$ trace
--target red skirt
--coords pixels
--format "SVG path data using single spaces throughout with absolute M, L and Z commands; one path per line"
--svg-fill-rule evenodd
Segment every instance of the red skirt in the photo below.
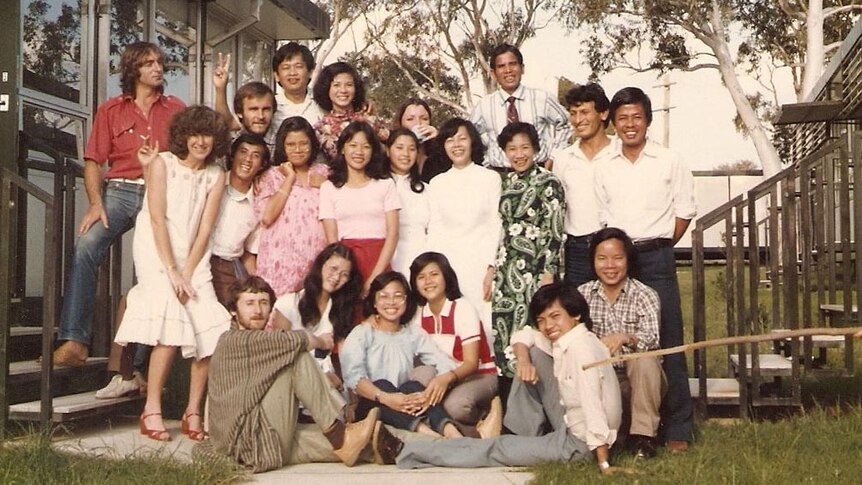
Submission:
M 358 269 L 362 277 L 363 283 L 368 279 L 377 263 L 383 248 L 385 241 L 384 239 L 344 239 L 340 242 L 350 249 L 357 261 Z M 391 266 L 387 265 L 386 271 L 390 270 Z

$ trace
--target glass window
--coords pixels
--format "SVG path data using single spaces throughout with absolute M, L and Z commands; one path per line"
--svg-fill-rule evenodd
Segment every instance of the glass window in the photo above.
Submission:
M 22 0 L 22 20 L 23 36 L 22 50 L 23 70 L 23 86 L 77 103 L 81 101 L 82 25 L 82 0 Z
M 165 93 L 176 96 L 185 102 L 190 103 L 194 99 L 192 87 L 193 79 L 190 72 L 190 60 L 195 45 L 196 31 L 193 27 L 194 23 L 192 15 L 195 9 L 191 3 L 181 2 L 174 0 L 158 0 L 156 10 L 156 42 L 161 48 L 165 55 Z
M 83 120 L 31 105 L 25 104 L 23 108 L 23 131 L 27 140 L 24 144 L 28 147 L 27 160 L 49 163 L 54 163 L 54 156 L 68 157 L 75 159 L 76 163 L 81 163 L 83 148 Z
M 240 68 L 240 85 L 253 81 L 259 81 L 265 84 L 272 86 L 272 68 L 273 42 L 264 40 L 250 34 L 245 33 L 241 35 L 241 56 L 242 56 Z
M 114 97 L 121 94 L 119 64 L 124 47 L 128 45 L 143 39 L 143 9 L 139 0 L 112 0 L 111 5 L 110 64 L 107 88 L 108 98 Z

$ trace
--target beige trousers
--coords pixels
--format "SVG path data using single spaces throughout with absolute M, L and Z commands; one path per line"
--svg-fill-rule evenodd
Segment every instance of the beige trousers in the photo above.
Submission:
M 655 437 L 659 428 L 661 402 L 667 387 L 666 378 L 658 358 L 642 358 L 626 362 L 625 369 L 615 369 L 619 380 L 622 397 L 629 405 L 624 408 L 624 415 L 630 417 L 631 423 L 628 434 L 632 434 Z

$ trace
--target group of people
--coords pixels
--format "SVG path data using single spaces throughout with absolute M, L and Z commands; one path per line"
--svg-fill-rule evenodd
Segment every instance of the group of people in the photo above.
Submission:
M 237 88 L 231 113 L 226 95 L 231 59 L 219 56 L 214 68 L 215 108 L 189 106 L 163 92 L 164 59 L 157 46 L 140 41 L 127 47 L 120 62 L 122 95 L 99 106 L 85 153 L 85 183 L 90 206 L 82 221 L 64 297 L 54 364 L 79 366 L 88 359 L 97 270 L 109 245 L 133 226 L 136 283 L 123 302 L 109 368 L 117 374 L 96 396 L 108 399 L 147 388 L 139 431 L 155 441 L 172 439 L 161 417 L 162 391 L 178 348 L 192 360 L 188 403 L 182 418 L 182 433 L 201 443 L 199 454 L 223 454 L 258 471 L 309 461 L 342 461 L 350 466 L 362 458 L 406 467 L 516 465 L 594 457 L 602 473 L 613 473 L 607 454 L 620 432 L 633 454 L 651 458 L 662 443 L 673 452 L 685 452 L 692 439 L 692 407 L 684 358 L 678 355 L 582 370 L 584 365 L 620 353 L 639 352 L 682 344 L 683 328 L 673 249 L 696 213 L 691 173 L 676 155 L 646 139 L 652 115 L 649 97 L 637 87 L 623 88 L 609 100 L 598 83 L 574 87 L 565 95 L 565 108 L 548 93 L 521 84 L 525 61 L 517 48 L 503 43 L 489 58 L 499 89 L 482 99 L 467 118 L 451 118 L 435 128 L 429 104 L 417 98 L 406 99 L 391 124 L 371 114 L 362 79 L 351 65 L 340 61 L 324 67 L 310 90 L 314 59 L 307 47 L 291 42 L 278 49 L 271 65 L 281 93 L 258 81 Z M 144 381 L 145 353 L 128 344 L 152 347 Z M 611 122 L 617 137 L 606 135 Z

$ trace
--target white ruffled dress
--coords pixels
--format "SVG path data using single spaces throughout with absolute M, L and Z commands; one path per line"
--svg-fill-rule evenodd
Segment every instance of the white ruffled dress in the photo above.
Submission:
M 138 343 L 154 346 L 158 344 L 180 347 L 184 358 L 201 359 L 212 355 L 221 334 L 229 329 L 231 316 L 218 301 L 212 283 L 209 246 L 195 269 L 191 283 L 197 294 L 196 298 L 181 304 L 174 292 L 166 269 L 157 253 L 148 202 L 145 195 L 142 209 L 137 218 L 133 244 L 134 263 L 138 282 L 128 293 L 126 311 L 115 339 L 117 344 Z M 166 220 L 173 253 L 178 268 L 182 270 L 198 231 L 208 194 L 214 189 L 221 169 L 214 164 L 195 171 L 182 165 L 173 153 L 165 152 L 161 154 L 166 166 Z

